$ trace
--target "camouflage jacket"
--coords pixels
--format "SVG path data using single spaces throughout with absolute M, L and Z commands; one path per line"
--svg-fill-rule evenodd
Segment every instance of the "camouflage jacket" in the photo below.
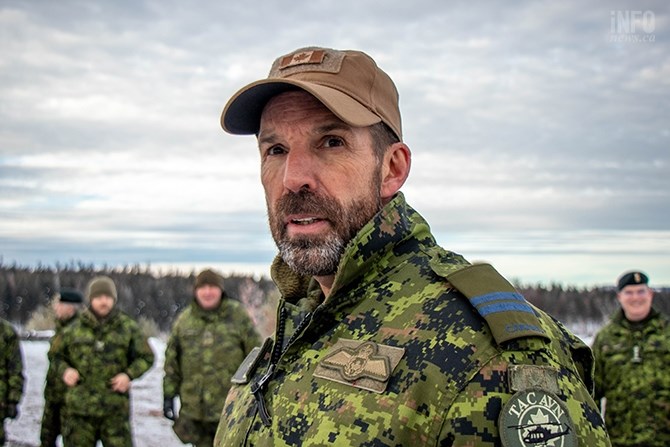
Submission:
M 53 340 L 51 349 L 55 369 L 61 379 L 68 366 L 77 369 L 80 376 L 78 384 L 66 390 L 65 403 L 67 411 L 73 414 L 97 417 L 119 414 L 129 418 L 129 393 L 118 393 L 112 390 L 110 380 L 119 373 L 125 373 L 133 380 L 146 372 L 153 364 L 154 356 L 152 351 L 136 322 L 115 308 L 105 319 L 99 321 L 89 308 L 84 310 L 73 324 L 64 329 L 61 337 Z
M 53 360 L 53 347 L 56 340 L 61 337 L 64 329 L 75 321 L 77 317 L 76 314 L 64 321 L 57 320 L 55 332 L 51 340 L 49 351 L 47 355 L 49 360 L 49 365 L 46 376 L 44 393 L 45 405 L 53 403 L 54 404 L 63 404 L 67 387 L 56 370 L 54 361 Z
M 552 445 L 609 446 L 609 442 L 589 388 L 592 384 L 592 360 L 590 350 L 549 316 L 527 304 L 489 265 L 469 266 L 464 259 L 437 246 L 426 222 L 398 195 L 350 242 L 340 263 L 330 294 L 325 303 L 318 285 L 308 278 L 296 277 L 281 260 L 275 260 L 272 276 L 282 293 L 274 342 L 265 343 L 255 362 L 248 357 L 237 372 L 220 421 L 215 446 L 315 446 L 338 445 L 403 446 L 521 446 L 525 443 Z
M 218 421 L 230 384 L 231 377 L 247 354 L 256 346 L 260 345 L 260 339 L 247 312 L 240 303 L 228 298 L 225 295 L 218 309 L 210 311 L 203 310 L 194 300 L 189 307 L 180 314 L 174 324 L 166 347 L 165 358 L 163 388 L 164 396 L 171 397 L 179 395 L 181 402 L 180 414 L 190 419 L 213 422 Z
M 636 324 L 627 320 L 620 309 L 609 322 L 595 337 L 593 347 L 596 361 L 595 368 L 596 399 L 606 398 L 605 420 L 614 446 L 670 446 L 670 350 L 670 320 L 653 309 L 651 315 L 643 322 Z
M 7 403 L 12 403 L 16 404 L 20 401 L 23 391 L 24 381 L 22 357 L 18 335 L 10 323 L 4 320 L 0 319 L 0 396 L 2 400 L 0 402 L 0 425 L 4 419 L 4 408 Z

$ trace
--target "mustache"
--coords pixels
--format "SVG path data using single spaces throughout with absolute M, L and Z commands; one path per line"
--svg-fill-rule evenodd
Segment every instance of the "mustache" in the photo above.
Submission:
M 316 214 L 325 219 L 335 222 L 339 221 L 342 217 L 341 208 L 335 199 L 318 195 L 308 190 L 301 190 L 297 192 L 290 192 L 283 196 L 277 201 L 276 210 L 277 214 L 282 217 L 292 214 Z

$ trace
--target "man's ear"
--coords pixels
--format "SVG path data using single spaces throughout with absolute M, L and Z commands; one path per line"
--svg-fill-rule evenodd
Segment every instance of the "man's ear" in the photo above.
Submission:
M 385 153 L 382 163 L 381 189 L 380 194 L 383 202 L 386 203 L 394 194 L 400 190 L 409 175 L 411 164 L 411 152 L 408 146 L 402 142 L 398 142 L 391 145 Z

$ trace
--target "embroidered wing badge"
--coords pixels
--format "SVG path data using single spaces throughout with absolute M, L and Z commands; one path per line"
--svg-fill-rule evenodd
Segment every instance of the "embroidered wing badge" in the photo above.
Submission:
M 380 393 L 384 391 L 393 371 L 404 354 L 405 349 L 390 346 L 382 345 L 369 341 L 364 342 L 340 339 L 333 348 L 319 364 L 314 374 L 317 377 Z

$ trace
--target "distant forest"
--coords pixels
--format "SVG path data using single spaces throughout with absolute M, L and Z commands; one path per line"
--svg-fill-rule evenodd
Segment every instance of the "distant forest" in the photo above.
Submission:
M 62 287 L 76 288 L 84 293 L 86 285 L 92 277 L 102 274 L 110 276 L 115 282 L 118 290 L 118 307 L 138 321 L 148 322 L 162 333 L 168 332 L 175 318 L 193 300 L 193 286 L 197 272 L 186 275 L 177 273 L 159 274 L 152 273 L 149 267 L 129 266 L 120 269 L 106 268 L 98 269 L 82 263 L 72 263 L 68 265 L 32 268 L 0 264 L 0 316 L 24 328 L 37 315 L 48 314 L 51 298 Z M 590 324 L 601 325 L 618 308 L 614 287 L 580 288 L 557 284 L 541 285 L 527 285 L 515 284 L 518 290 L 531 302 L 552 315 L 570 327 L 583 326 Z M 226 293 L 244 304 L 263 336 L 269 335 L 273 331 L 278 291 L 270 279 L 231 275 L 224 274 Z M 654 302 L 655 307 L 666 314 L 670 314 L 670 289 L 656 290 Z

